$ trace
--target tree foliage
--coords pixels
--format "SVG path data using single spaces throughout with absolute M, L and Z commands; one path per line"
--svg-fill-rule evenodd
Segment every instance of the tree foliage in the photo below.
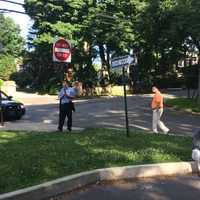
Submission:
M 142 81 L 149 86 L 156 80 L 167 79 L 171 76 L 174 79 L 178 78 L 177 73 L 179 71 L 176 66 L 178 61 L 185 58 L 186 54 L 191 48 L 200 50 L 200 27 L 199 23 L 200 19 L 200 3 L 195 0 L 65 0 L 61 1 L 47 0 L 25 0 L 25 10 L 34 21 L 33 27 L 30 33 L 29 44 L 33 47 L 34 51 L 29 56 L 29 61 L 33 69 L 35 80 L 38 84 L 42 85 L 47 83 L 54 77 L 55 82 L 59 81 L 60 72 L 58 63 L 56 66 L 52 61 L 52 44 L 56 37 L 63 37 L 71 41 L 73 48 L 72 62 L 76 67 L 76 71 L 80 70 L 79 75 L 79 79 L 87 83 L 85 75 L 97 76 L 93 72 L 93 68 L 94 60 L 99 56 L 103 67 L 107 68 L 111 77 L 110 62 L 111 55 L 116 56 L 130 53 L 131 51 L 138 56 L 138 64 L 131 69 L 134 85 Z M 95 78 L 87 78 L 90 80 L 95 80 Z
M 6 17 L 2 14 L 0 14 L 0 42 L 2 46 L 2 49 L 0 53 L 6 55 L 11 55 L 16 58 L 20 56 L 21 53 L 24 48 L 24 41 L 22 37 L 20 35 L 20 29 L 18 25 L 14 23 L 14 22 L 11 18 L 7 17 Z
M 9 55 L 1 55 L 0 58 L 0 79 L 5 80 L 9 80 L 12 73 L 14 73 L 16 70 L 15 60 L 13 56 Z
M 2 14 L 0 14 L 0 43 L 2 47 L 1 51 L 0 52 L 0 78 L 4 80 L 9 80 L 12 73 L 16 71 L 16 65 L 15 60 L 17 57 L 18 59 L 21 54 L 24 48 L 24 41 L 22 37 L 20 35 L 20 30 L 18 25 L 16 25 L 12 19 L 8 17 L 6 17 Z

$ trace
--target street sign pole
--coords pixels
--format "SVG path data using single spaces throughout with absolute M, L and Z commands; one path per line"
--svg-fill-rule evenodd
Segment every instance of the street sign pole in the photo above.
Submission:
M 1 126 L 4 126 L 4 119 L 3 119 L 3 106 L 2 106 L 2 99 L 0 99 L 0 117 L 1 117 Z M 1 97 L 0 97 L 1 98 Z
M 112 59 L 111 63 L 112 69 L 118 68 L 122 68 L 123 83 L 124 91 L 124 101 L 125 113 L 126 129 L 126 133 L 127 137 L 130 137 L 129 130 L 129 123 L 128 116 L 127 99 L 126 87 L 125 72 L 125 68 L 126 66 L 130 66 L 130 64 L 135 60 L 129 55 L 125 55 L 127 56 L 116 57 Z
M 125 112 L 126 126 L 126 134 L 128 138 L 130 136 L 129 131 L 129 125 L 128 116 L 127 101 L 126 87 L 125 72 L 125 68 L 124 65 L 122 69 L 123 75 L 123 80 L 124 94 L 124 100 Z
M 200 68 L 199 66 L 198 73 L 198 105 L 200 109 Z

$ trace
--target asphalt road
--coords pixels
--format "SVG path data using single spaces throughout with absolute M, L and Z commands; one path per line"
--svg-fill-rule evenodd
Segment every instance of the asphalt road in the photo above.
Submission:
M 73 115 L 73 125 L 74 129 L 84 128 L 91 127 L 102 127 L 115 128 L 120 129 L 125 127 L 125 123 L 124 104 L 123 97 L 105 97 L 107 98 L 102 98 L 86 100 L 77 100 L 76 105 L 76 111 Z M 58 102 L 56 97 L 44 97 L 46 96 L 38 98 L 38 97 L 29 98 L 28 101 L 26 97 L 22 98 L 27 106 L 27 113 L 21 120 L 13 122 L 6 122 L 2 130 L 20 130 L 18 129 L 27 130 L 36 130 L 53 131 L 57 129 L 58 113 Z M 149 95 L 135 95 L 128 97 L 128 107 L 129 125 L 132 130 L 138 129 L 143 130 L 151 130 L 152 112 L 150 108 L 151 96 Z M 167 108 L 166 108 L 163 115 L 162 119 L 172 133 L 191 135 L 195 130 L 200 128 L 200 116 L 183 113 L 175 112 Z
M 81 189 L 65 195 L 59 197 L 59 200 L 119 200 L 177 200 L 199 200 L 200 188 L 200 178 L 196 175 L 188 175 L 188 176 L 166 177 L 155 178 L 147 179 L 133 180 L 116 182 L 109 184 L 98 184 Z

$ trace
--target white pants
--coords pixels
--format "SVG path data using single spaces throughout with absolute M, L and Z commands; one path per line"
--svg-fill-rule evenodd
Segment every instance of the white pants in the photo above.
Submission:
M 158 133 L 157 127 L 161 127 L 159 128 L 165 133 L 167 133 L 169 130 L 160 119 L 163 113 L 163 108 L 159 108 L 161 109 L 157 109 L 153 110 L 153 115 L 152 126 L 153 132 Z
M 193 149 L 192 152 L 192 158 L 195 162 L 197 167 L 198 172 L 200 172 L 200 153 L 199 149 Z

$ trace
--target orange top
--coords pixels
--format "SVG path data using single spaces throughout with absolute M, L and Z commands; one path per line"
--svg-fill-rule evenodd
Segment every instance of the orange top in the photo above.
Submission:
M 152 109 L 163 108 L 163 96 L 160 92 L 156 92 L 153 98 L 151 105 Z

